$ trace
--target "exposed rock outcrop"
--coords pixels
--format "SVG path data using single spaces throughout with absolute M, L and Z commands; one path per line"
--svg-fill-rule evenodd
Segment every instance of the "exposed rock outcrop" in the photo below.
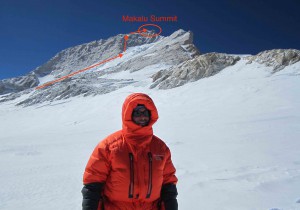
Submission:
M 166 70 L 162 70 L 153 75 L 153 85 L 149 88 L 154 88 L 158 86 L 159 89 L 168 89 L 180 86 L 190 82 L 196 81 L 202 78 L 207 77 L 214 75 L 222 70 L 227 67 L 235 64 L 241 58 L 238 56 L 233 56 L 225 54 L 217 53 L 207 53 L 209 54 L 200 55 L 190 60 L 186 61 L 181 64 L 172 67 Z
M 39 81 L 37 77 L 34 73 L 27 74 L 29 75 L 14 78 L 8 79 L 0 80 L 0 95 L 10 93 L 14 93 L 22 91 L 36 86 L 39 84 Z
M 252 63 L 253 61 L 262 64 L 269 67 L 273 67 L 273 72 L 276 72 L 281 70 L 285 68 L 286 66 L 291 65 L 295 63 L 300 61 L 300 51 L 295 49 L 276 49 L 272 50 L 264 51 L 256 55 L 246 57 L 245 59 L 249 60 L 248 64 Z

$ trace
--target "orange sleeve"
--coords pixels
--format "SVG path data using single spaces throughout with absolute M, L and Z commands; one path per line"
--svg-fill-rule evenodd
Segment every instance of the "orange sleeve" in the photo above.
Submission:
M 109 153 L 109 152 L 106 145 L 103 140 L 102 142 L 101 142 L 97 145 L 89 159 L 89 160 L 85 169 L 85 170 L 83 178 L 83 183 L 85 184 L 97 182 L 106 182 L 106 180 L 110 170 Z
M 166 161 L 163 174 L 163 184 L 167 184 L 169 183 L 176 184 L 178 180 L 176 176 L 175 175 L 176 170 L 172 162 L 171 157 L 171 153 L 168 147 L 167 146 L 166 155 Z

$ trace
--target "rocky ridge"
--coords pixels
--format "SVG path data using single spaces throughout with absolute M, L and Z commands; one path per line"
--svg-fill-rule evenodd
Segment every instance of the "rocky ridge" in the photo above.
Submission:
M 36 87 L 39 83 L 39 81 L 37 75 L 33 73 L 27 74 L 29 75 L 14 78 L 8 79 L 0 80 L 0 94 L 15 93 L 31 88 Z
M 272 67 L 273 68 L 273 72 L 276 72 L 281 70 L 288 66 L 300 61 L 300 51 L 295 49 L 273 49 L 275 50 L 270 50 L 264 51 L 256 55 L 247 57 L 244 59 L 248 60 L 247 64 L 251 64 L 252 62 L 256 62 L 260 64 L 262 64 L 268 67 Z
M 129 59 L 119 64 L 108 69 L 103 71 L 103 74 L 108 73 L 114 73 L 122 71 L 127 71 L 134 72 L 142 69 L 146 67 L 154 64 L 161 63 L 165 65 L 176 65 L 193 58 L 200 53 L 193 43 L 193 35 L 191 31 L 187 32 L 183 30 L 179 30 L 167 37 L 163 37 L 152 45 L 144 45 L 137 49 L 135 53 L 136 55 Z
M 209 54 L 200 55 L 190 60 L 184 62 L 176 66 L 174 66 L 166 70 L 162 70 L 153 75 L 153 83 L 150 88 L 154 88 L 158 86 L 159 89 L 168 89 L 176 87 L 181 86 L 189 82 L 193 82 L 205 77 L 213 76 L 225 68 L 229 66 L 233 65 L 240 60 L 240 56 L 233 56 L 225 54 L 219 53 L 207 53 Z

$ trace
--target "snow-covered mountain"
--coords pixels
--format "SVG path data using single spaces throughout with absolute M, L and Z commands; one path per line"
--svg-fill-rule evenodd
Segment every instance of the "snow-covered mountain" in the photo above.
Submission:
M 179 64 L 199 54 L 198 50 L 193 44 L 193 36 L 191 32 L 186 32 L 182 30 L 178 30 L 168 37 L 164 37 L 160 36 L 149 38 L 144 37 L 138 34 L 130 34 L 127 45 L 128 50 L 125 51 L 122 58 L 108 63 L 99 67 L 75 76 L 53 86 L 37 91 L 33 91 L 35 87 L 51 80 L 56 79 L 99 62 L 110 58 L 123 52 L 124 46 L 124 35 L 122 34 L 112 37 L 106 40 L 100 40 L 66 49 L 56 55 L 43 65 L 37 68 L 25 76 L 17 78 L 2 80 L 0 84 L 0 93 L 5 94 L 12 93 L 4 97 L 1 101 L 11 100 L 31 92 L 31 96 L 20 104 L 30 105 L 46 101 L 58 100 L 63 98 L 67 98 L 79 95 L 94 95 L 107 93 L 132 83 L 137 82 L 131 79 L 127 80 L 114 80 L 100 78 L 105 74 L 110 74 L 122 71 L 128 71 L 132 72 L 159 65 L 163 68 Z
M 0 82 L 0 141 L 0 210 L 26 210 L 81 209 L 81 200 L 82 176 L 85 165 L 95 145 L 103 138 L 121 128 L 121 107 L 126 96 L 133 92 L 143 92 L 149 94 L 157 105 L 160 118 L 154 128 L 155 134 L 165 140 L 172 152 L 172 158 L 177 170 L 180 209 L 231 210 L 300 210 L 300 96 L 300 54 L 298 50 L 271 50 L 262 52 L 256 55 L 232 55 L 220 53 L 200 54 L 192 42 L 192 33 L 180 30 L 167 37 L 159 37 L 150 40 L 138 37 L 139 41 L 133 41 L 122 57 L 51 86 L 38 90 L 34 87 L 92 64 L 122 51 L 121 35 L 101 42 L 112 48 L 113 53 L 104 55 L 110 48 L 108 47 L 99 54 L 94 45 L 99 49 L 105 49 L 98 41 L 62 51 L 54 63 L 55 57 L 45 64 L 26 76 L 5 80 Z M 93 59 L 88 56 L 79 61 L 89 50 Z M 76 68 L 72 66 L 76 62 Z
M 96 67 L 90 70 L 74 76 L 48 87 L 38 90 L 33 89 L 37 86 L 85 68 L 91 65 L 110 58 L 123 52 L 124 46 L 124 33 L 104 40 L 95 41 L 66 49 L 60 52 L 43 65 L 37 68 L 25 76 L 0 81 L 0 94 L 6 94 L 0 98 L 0 102 L 13 100 L 24 95 L 29 95 L 17 104 L 26 106 L 44 102 L 65 99 L 80 95 L 86 96 L 91 95 L 105 94 L 131 84 L 146 86 L 150 88 L 168 89 L 180 86 L 190 82 L 196 81 L 202 78 L 211 76 L 216 74 L 227 67 L 235 65 L 242 58 L 248 60 L 247 64 L 254 62 L 274 67 L 274 71 L 280 71 L 286 66 L 290 65 L 300 60 L 300 51 L 296 50 L 273 50 L 260 53 L 258 55 L 245 57 L 236 55 L 230 55 L 218 53 L 210 53 L 201 55 L 193 43 L 193 37 L 192 32 L 187 32 L 183 30 L 179 30 L 167 37 L 158 36 L 150 38 L 145 37 L 138 34 L 130 34 L 126 50 L 123 57 Z M 134 75 L 146 75 L 147 81 L 140 81 L 140 77 Z M 128 71 L 126 76 L 122 75 Z M 124 72 L 120 76 L 119 72 Z

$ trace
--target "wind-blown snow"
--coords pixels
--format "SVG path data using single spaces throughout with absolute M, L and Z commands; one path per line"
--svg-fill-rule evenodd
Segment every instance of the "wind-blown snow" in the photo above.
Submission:
M 228 67 L 218 74 L 180 87 L 168 90 L 149 89 L 143 85 L 131 85 L 110 93 L 93 97 L 78 97 L 63 101 L 49 102 L 24 108 L 12 106 L 18 101 L 5 102 L 0 105 L 0 165 L 1 169 L 0 190 L 0 210 L 21 210 L 81 210 L 81 201 L 82 175 L 89 156 L 98 142 L 111 133 L 121 128 L 121 107 L 126 96 L 133 92 L 145 92 L 152 97 L 158 108 L 160 118 L 154 127 L 155 134 L 166 141 L 172 152 L 172 159 L 177 168 L 179 209 L 184 210 L 200 209 L 209 210 L 300 210 L 300 204 L 300 109 L 300 91 L 299 62 L 290 66 L 279 72 L 271 74 L 272 70 L 255 63 L 244 66 L 245 61 L 241 60 L 236 65 Z

